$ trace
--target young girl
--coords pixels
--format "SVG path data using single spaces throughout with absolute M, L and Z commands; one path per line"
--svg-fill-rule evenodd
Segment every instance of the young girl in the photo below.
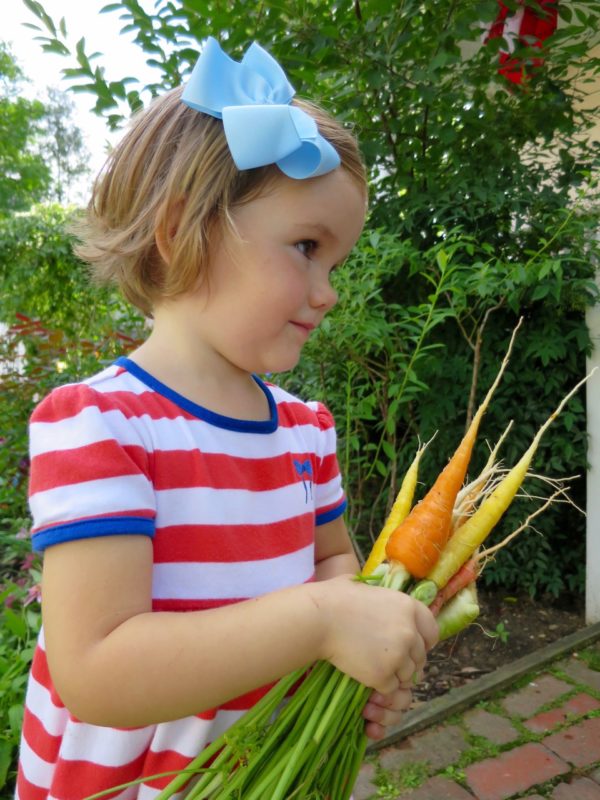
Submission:
M 236 64 L 209 39 L 185 91 L 171 90 L 139 116 L 109 160 L 95 187 L 79 252 L 102 277 L 116 280 L 127 298 L 153 319 L 151 335 L 141 347 L 89 379 L 54 390 L 33 412 L 30 431 L 32 464 L 30 487 L 34 547 L 43 552 L 43 626 L 28 688 L 17 788 L 19 800 L 75 800 L 147 775 L 148 781 L 110 796 L 151 799 L 168 780 L 149 776 L 182 768 L 286 673 L 323 658 L 375 690 L 364 712 L 368 735 L 379 739 L 409 703 L 411 680 L 420 672 L 438 629 L 426 607 L 402 594 L 352 581 L 358 567 L 343 520 L 345 501 L 335 453 L 335 434 L 331 414 L 319 403 L 301 401 L 258 376 L 294 368 L 306 340 L 337 300 L 330 282 L 331 271 L 348 255 L 362 230 L 366 205 L 365 175 L 354 138 L 316 106 L 296 100 L 280 66 L 257 44 Z

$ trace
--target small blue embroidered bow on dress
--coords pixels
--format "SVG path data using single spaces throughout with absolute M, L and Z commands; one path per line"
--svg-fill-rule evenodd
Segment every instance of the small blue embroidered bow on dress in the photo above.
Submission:
M 305 502 L 308 503 L 309 491 L 310 489 L 310 496 L 312 499 L 312 465 L 309 459 L 302 461 L 293 458 L 293 462 L 297 473 L 302 480 L 305 492 Z M 304 474 L 308 477 L 305 479 Z
M 338 167 L 341 161 L 336 150 L 319 132 L 315 120 L 300 108 L 290 105 L 295 92 L 278 62 L 256 42 L 250 46 L 239 63 L 225 54 L 216 40 L 210 36 L 206 42 L 182 95 L 182 101 L 192 108 L 223 120 L 225 134 L 234 163 L 241 171 L 274 163 L 289 177 L 299 179 L 320 176 Z

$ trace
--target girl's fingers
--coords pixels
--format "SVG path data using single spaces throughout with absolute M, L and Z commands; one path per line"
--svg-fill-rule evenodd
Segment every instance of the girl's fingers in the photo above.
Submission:
M 387 695 L 382 695 L 376 692 L 373 692 L 365 707 L 368 712 L 365 716 L 374 721 L 381 721 L 380 710 L 394 712 L 400 712 L 405 710 L 409 707 L 412 700 L 412 691 L 408 688 L 401 688 Z M 369 714 L 372 710 L 375 716 Z
M 425 665 L 427 658 L 427 643 L 420 635 L 410 650 L 410 655 L 416 666 L 419 672 Z
M 386 728 L 378 723 L 372 722 L 367 722 L 365 726 L 365 732 L 368 738 L 373 740 L 378 741 L 384 738 L 386 734 Z
M 423 638 L 426 649 L 429 650 L 439 641 L 439 628 L 435 618 L 428 607 L 421 603 L 417 603 L 417 626 Z
M 395 673 L 399 686 L 403 687 L 411 685 L 413 676 L 417 671 L 417 666 L 411 659 L 407 659 L 399 670 Z
M 396 672 L 399 682 L 401 686 L 415 683 L 414 677 L 420 675 L 424 668 L 426 660 L 426 653 L 424 645 L 419 636 L 418 642 L 414 644 L 410 651 L 408 656 L 404 661 L 401 666 Z
M 399 689 L 387 695 L 382 695 L 376 692 L 372 694 L 363 711 L 363 716 L 366 721 L 365 732 L 369 738 L 379 740 L 385 736 L 387 728 L 399 723 L 405 710 L 410 706 L 412 695 L 408 689 Z

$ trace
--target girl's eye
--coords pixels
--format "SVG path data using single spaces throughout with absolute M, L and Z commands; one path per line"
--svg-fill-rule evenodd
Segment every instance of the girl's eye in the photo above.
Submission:
M 306 258 L 310 258 L 315 252 L 317 250 L 318 244 L 315 240 L 305 239 L 307 240 L 302 240 L 296 243 L 296 247 Z

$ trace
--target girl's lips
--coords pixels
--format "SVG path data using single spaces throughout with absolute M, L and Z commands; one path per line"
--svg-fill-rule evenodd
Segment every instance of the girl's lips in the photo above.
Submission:
M 307 323 L 296 321 L 292 321 L 291 324 L 300 329 L 304 331 L 308 334 L 317 326 L 312 323 Z

